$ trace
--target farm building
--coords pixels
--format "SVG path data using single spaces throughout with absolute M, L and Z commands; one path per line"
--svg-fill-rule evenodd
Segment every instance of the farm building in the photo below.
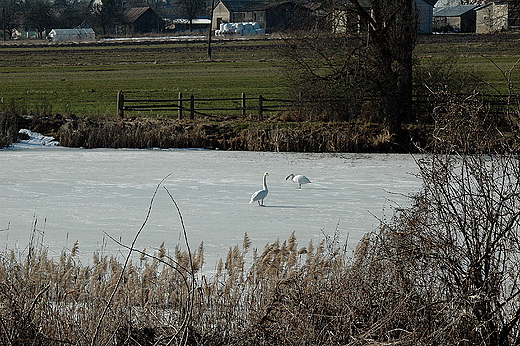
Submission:
M 14 39 L 34 39 L 39 37 L 39 33 L 35 31 L 26 31 L 15 29 L 14 30 L 13 28 L 11 37 Z
M 476 8 L 476 33 L 494 33 L 499 31 L 508 30 L 508 3 L 489 3 Z
M 434 7 L 438 0 L 415 0 L 414 3 L 417 15 L 417 32 L 423 34 L 431 34 L 433 31 L 433 12 Z
M 433 29 L 433 10 L 437 0 L 415 0 L 414 5 L 417 15 L 417 33 L 432 33 Z M 348 32 L 347 27 L 352 26 L 356 26 L 359 31 L 361 28 L 358 17 L 353 17 L 345 11 L 336 11 L 332 14 L 334 17 L 332 30 L 339 33 Z M 371 6 L 371 0 L 363 0 L 359 2 L 365 9 L 369 10 Z
M 148 7 L 136 7 L 128 9 L 124 12 L 122 20 L 123 24 L 123 32 L 127 35 L 131 35 L 137 33 L 153 33 L 162 32 L 164 29 L 164 21 L 152 8 Z
M 246 2 L 227 0 L 221 0 L 214 6 L 212 28 L 214 30 L 219 29 L 221 23 L 240 22 L 257 22 L 267 32 L 277 32 L 291 30 L 307 30 L 315 24 L 316 20 L 313 14 L 314 8 L 291 1 L 287 1 L 268 3 L 250 2 Z
M 51 41 L 56 42 L 86 42 L 95 40 L 95 32 L 90 27 L 85 29 L 54 29 L 49 32 L 48 37 Z
M 453 7 L 443 7 L 434 11 L 433 16 L 433 30 L 441 32 L 451 31 L 467 33 L 474 32 L 476 31 L 476 10 L 480 5 L 460 5 Z

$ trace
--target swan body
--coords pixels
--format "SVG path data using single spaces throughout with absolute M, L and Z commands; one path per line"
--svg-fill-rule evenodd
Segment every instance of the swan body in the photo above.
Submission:
M 250 204 L 256 201 L 257 201 L 260 206 L 264 206 L 264 198 L 267 196 L 268 192 L 268 188 L 266 182 L 266 178 L 269 174 L 266 172 L 263 177 L 263 189 L 256 192 L 252 194 L 250 202 L 249 201 Z
M 299 185 L 298 188 L 301 189 L 301 187 L 303 184 L 307 184 L 312 182 L 306 176 L 302 175 L 297 175 L 291 174 L 287 176 L 286 179 L 287 180 L 291 178 L 291 180 Z

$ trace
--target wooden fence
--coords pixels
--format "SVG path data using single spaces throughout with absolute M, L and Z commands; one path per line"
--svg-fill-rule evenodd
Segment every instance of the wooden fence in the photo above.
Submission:
M 303 101 L 301 97 L 296 99 L 276 99 L 266 98 L 261 95 L 257 97 L 246 97 L 245 93 L 241 93 L 241 97 L 233 98 L 196 98 L 192 95 L 186 98 L 180 92 L 177 99 L 126 98 L 124 91 L 119 91 L 117 97 L 117 112 L 120 117 L 124 117 L 125 112 L 130 111 L 173 111 L 177 112 L 178 118 L 183 119 L 187 113 L 189 119 L 194 119 L 196 115 L 210 116 L 215 115 L 206 112 L 213 111 L 220 111 L 241 112 L 242 117 L 252 117 L 257 114 L 258 119 L 262 120 L 265 112 L 280 111 L 286 111 L 292 109 L 296 106 L 302 105 L 308 102 L 324 101 L 325 100 Z M 488 107 L 488 113 L 498 115 L 508 113 L 512 111 L 520 112 L 520 95 L 505 95 L 457 95 L 459 100 L 470 99 L 477 100 Z M 444 102 L 435 98 L 414 96 L 413 105 L 420 108 L 422 105 L 433 106 L 439 102 Z M 202 107 L 208 105 L 219 105 L 219 107 Z
M 261 95 L 257 97 L 246 97 L 245 93 L 241 93 L 241 97 L 233 98 L 195 98 L 192 94 L 187 98 L 180 92 L 177 99 L 159 99 L 139 98 L 141 99 L 126 98 L 124 91 L 119 91 L 117 97 L 117 115 L 123 118 L 126 111 L 176 111 L 179 119 L 183 119 L 187 113 L 190 119 L 194 119 L 195 115 L 212 116 L 206 112 L 213 111 L 226 111 L 241 112 L 243 117 L 250 116 L 255 112 L 259 119 L 263 119 L 264 113 L 267 112 L 290 110 L 299 100 L 279 99 L 266 98 Z M 203 105 L 209 103 L 231 106 L 213 107 L 203 107 Z

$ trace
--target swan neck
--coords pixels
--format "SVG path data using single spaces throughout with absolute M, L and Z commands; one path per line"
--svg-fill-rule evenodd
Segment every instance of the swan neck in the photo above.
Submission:
M 266 190 L 267 190 L 266 178 L 267 176 L 268 175 L 264 175 L 263 178 L 263 189 Z

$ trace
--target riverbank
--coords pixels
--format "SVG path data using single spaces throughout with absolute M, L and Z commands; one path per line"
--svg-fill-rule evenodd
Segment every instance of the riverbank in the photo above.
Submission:
M 200 120 L 155 119 L 147 118 L 121 119 L 81 118 L 68 118 L 57 116 L 28 117 L 14 116 L 6 117 L 0 122 L 5 141 L 4 146 L 23 138 L 24 134 L 18 134 L 20 129 L 25 129 L 55 138 L 62 146 L 69 147 L 98 148 L 195 148 L 246 151 L 307 152 L 364 152 L 368 153 L 387 152 L 413 152 L 417 150 L 416 145 L 423 146 L 429 142 L 428 126 L 404 126 L 403 142 L 394 141 L 384 126 L 371 123 L 355 123 L 333 122 L 285 121 L 275 118 L 263 121 L 246 121 L 242 119 Z

